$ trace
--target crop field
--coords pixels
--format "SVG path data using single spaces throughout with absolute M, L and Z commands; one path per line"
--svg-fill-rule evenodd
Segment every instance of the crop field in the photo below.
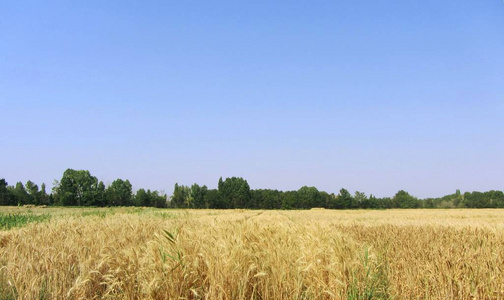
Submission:
M 360 210 L 346 211 L 326 210 L 288 211 L 222 210 L 175 210 L 144 208 L 78 208 L 0 207 L 0 299 L 504 299 L 504 210 Z

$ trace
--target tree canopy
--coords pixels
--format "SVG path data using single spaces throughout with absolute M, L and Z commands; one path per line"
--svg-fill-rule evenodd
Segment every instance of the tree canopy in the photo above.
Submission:
M 51 194 L 47 194 L 45 183 L 38 185 L 30 180 L 25 183 L 18 182 L 14 185 L 10 186 L 4 178 L 0 178 L 0 205 L 23 205 L 27 204 L 44 205 L 77 206 L 150 206 L 154 207 L 232 209 L 240 208 L 253 209 L 307 209 L 316 208 L 339 209 L 435 208 L 504 208 L 504 191 L 494 190 L 483 192 L 476 191 L 462 193 L 457 189 L 455 193 L 438 198 L 419 199 L 402 190 L 398 191 L 393 197 L 380 198 L 357 191 L 352 195 L 348 190 L 341 188 L 337 194 L 320 191 L 315 187 L 303 186 L 298 190 L 290 191 L 283 191 L 268 189 L 251 189 L 247 181 L 241 177 L 219 178 L 216 189 L 210 189 L 206 186 L 195 183 L 189 186 L 175 184 L 172 196 L 168 199 L 164 193 L 141 188 L 135 193 L 131 182 L 126 179 L 117 179 L 107 186 L 100 181 L 87 170 L 66 169 L 61 179 L 56 181 Z

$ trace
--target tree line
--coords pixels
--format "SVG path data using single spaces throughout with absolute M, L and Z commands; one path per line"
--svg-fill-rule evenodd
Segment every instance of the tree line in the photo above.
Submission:
M 240 177 L 220 178 L 216 189 L 209 189 L 206 185 L 201 186 L 196 183 L 190 186 L 175 184 L 173 195 L 169 198 L 162 192 L 140 189 L 134 193 L 129 180 L 116 179 L 108 186 L 85 170 L 79 170 L 67 169 L 60 180 L 55 182 L 51 193 L 47 193 L 45 184 L 41 184 L 40 188 L 34 183 L 29 181 L 24 184 L 18 181 L 15 185 L 9 186 L 5 179 L 0 179 L 0 205 L 24 205 L 28 204 L 39 205 L 74 206 L 147 206 L 163 208 L 228 209 L 307 209 L 316 208 L 339 209 L 379 209 L 402 208 L 504 208 L 504 195 L 503 191 L 471 192 L 461 193 L 459 189 L 455 193 L 438 198 L 418 199 L 402 189 L 393 196 L 380 198 L 357 191 L 353 194 L 343 188 L 337 194 L 320 191 L 314 187 L 303 186 L 299 190 L 291 191 L 282 191 L 270 189 L 251 189 L 247 181 Z
M 38 205 L 73 206 L 95 206 L 99 207 L 110 206 L 149 206 L 162 208 L 167 207 L 167 196 L 156 191 L 141 189 L 133 193 L 131 184 L 128 180 L 116 179 L 107 187 L 87 170 L 79 170 L 67 169 L 63 174 L 61 180 L 55 182 L 52 193 L 47 193 L 45 184 L 42 184 L 40 188 L 29 180 L 24 186 L 22 182 L 18 182 L 13 186 L 9 186 L 5 179 L 0 179 L 0 205 L 25 205 L 29 204 Z
M 260 189 L 252 190 L 243 178 L 234 177 L 223 180 L 220 177 L 217 189 L 212 189 L 196 184 L 189 186 L 175 184 L 173 195 L 169 206 L 180 208 L 206 208 L 225 209 L 234 208 L 257 209 L 308 209 L 315 208 L 338 209 L 381 209 L 404 208 L 504 208 L 504 195 L 503 191 L 473 192 L 461 193 L 459 189 L 453 194 L 438 198 L 419 199 L 402 190 L 398 191 L 393 197 L 386 197 L 380 198 L 357 191 L 353 194 L 343 188 L 337 194 L 320 191 L 315 187 L 304 186 L 294 191 L 283 191 L 268 189 Z

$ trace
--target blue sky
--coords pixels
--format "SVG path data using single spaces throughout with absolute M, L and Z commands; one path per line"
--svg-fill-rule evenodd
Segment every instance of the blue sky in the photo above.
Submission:
M 504 189 L 504 2 L 499 0 L 419 1 L 8 1 L 0 1 L 0 113 L 2 133 L 0 141 L 0 175 L 13 185 L 17 181 L 52 184 L 67 168 L 86 169 L 107 184 L 118 178 L 129 179 L 135 188 L 163 190 L 170 194 L 175 183 L 190 185 L 195 182 L 215 188 L 219 177 L 241 176 L 247 179 L 252 188 L 297 189 L 306 184 L 335 194 L 342 188 L 382 196 L 392 196 L 401 188 L 418 197 L 439 197 L 459 189 L 463 191 Z

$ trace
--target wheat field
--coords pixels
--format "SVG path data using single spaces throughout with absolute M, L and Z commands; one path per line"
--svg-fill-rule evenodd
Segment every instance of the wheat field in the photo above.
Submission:
M 41 221 L 0 231 L 0 299 L 504 299 L 504 210 L 366 210 L 344 211 L 324 210 L 292 211 L 210 210 L 164 210 L 148 208 L 22 208 L 16 207 L 0 207 L 0 214 L 43 214 L 52 216 Z

